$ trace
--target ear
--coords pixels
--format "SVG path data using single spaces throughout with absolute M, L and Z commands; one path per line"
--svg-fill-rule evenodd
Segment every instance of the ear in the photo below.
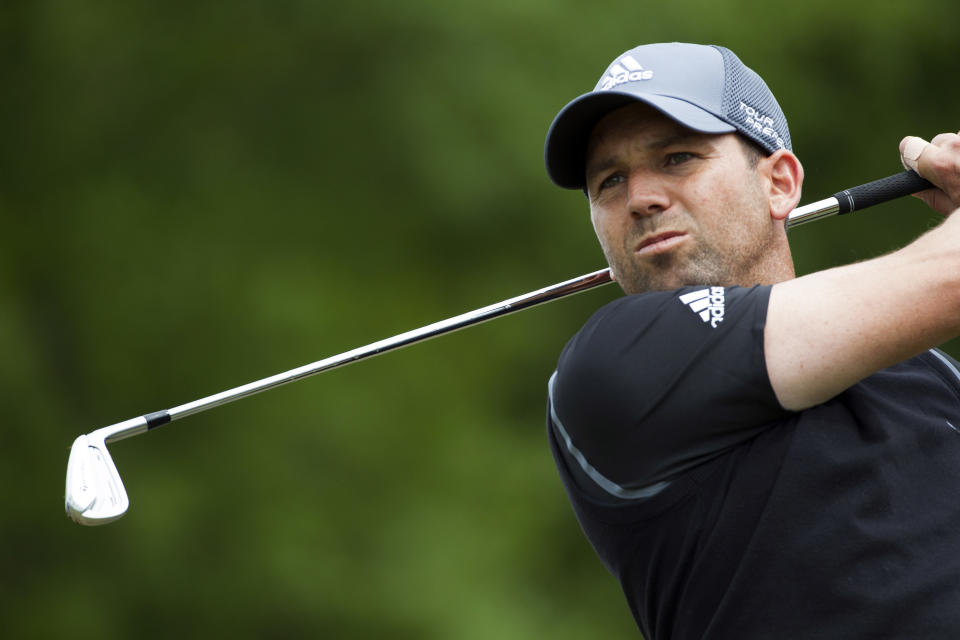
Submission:
M 758 169 L 767 180 L 769 187 L 769 205 L 771 218 L 780 221 L 784 220 L 800 201 L 802 184 L 804 176 L 803 168 L 798 158 L 790 151 L 782 149 L 760 161 Z

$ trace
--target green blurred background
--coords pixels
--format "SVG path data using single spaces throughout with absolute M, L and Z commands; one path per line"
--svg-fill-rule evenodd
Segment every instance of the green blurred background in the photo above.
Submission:
M 552 188 L 542 168 L 542 141 L 551 117 L 572 97 L 591 88 L 611 58 L 641 42 L 684 40 L 728 45 L 768 80 L 789 118 L 795 147 L 807 170 L 805 202 L 899 170 L 896 144 L 905 133 L 926 136 L 959 128 L 956 36 L 960 7 L 954 0 L 811 2 L 780 6 L 759 1 L 589 2 L 521 0 L 334 3 L 301 1 L 179 2 L 38 0 L 0 3 L 1 150 L 0 332 L 3 439 L 0 477 L 8 496 L 0 518 L 0 613 L 4 637 L 465 638 L 605 638 L 638 637 L 617 585 L 596 559 L 573 519 L 547 449 L 544 432 L 545 384 L 562 344 L 594 308 L 619 294 L 610 286 L 258 396 L 111 446 L 133 503 L 126 518 L 102 528 L 85 528 L 68 521 L 61 509 L 68 446 L 77 435 L 124 419 L 176 405 L 604 266 L 580 194 Z M 899 246 L 937 221 L 919 202 L 909 199 L 791 232 L 799 273 L 872 256 Z

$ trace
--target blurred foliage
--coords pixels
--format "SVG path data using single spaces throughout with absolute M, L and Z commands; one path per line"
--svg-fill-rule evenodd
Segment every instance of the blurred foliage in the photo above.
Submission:
M 0 517 L 0 611 L 5 637 L 611 638 L 637 635 L 615 580 L 605 573 L 578 529 L 553 467 L 544 436 L 545 383 L 563 343 L 595 307 L 619 294 L 611 286 L 277 390 L 110 447 L 133 500 L 129 516 L 104 528 L 84 529 L 63 517 L 61 498 L 67 451 L 74 437 L 98 427 L 194 399 L 601 267 L 581 195 L 552 188 L 542 169 L 542 142 L 548 124 L 563 103 L 592 87 L 610 59 L 638 43 L 677 40 L 725 44 L 763 75 L 781 100 L 807 174 L 806 202 L 898 170 L 899 137 L 956 130 L 960 87 L 954 80 L 960 5 L 947 0 L 894 3 L 813 1 L 777 7 L 758 1 L 636 3 L 523 0 L 335 3 L 305 0 L 165 2 L 36 0 L 0 3 L 1 247 L 0 382 L 5 437 L 0 477 L 13 496 Z M 937 222 L 918 202 L 907 200 L 791 232 L 800 273 L 868 257 L 897 247 Z

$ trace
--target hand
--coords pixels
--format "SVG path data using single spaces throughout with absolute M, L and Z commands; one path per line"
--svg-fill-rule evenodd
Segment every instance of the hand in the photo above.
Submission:
M 910 136 L 904 138 L 899 145 L 902 164 L 907 168 L 913 170 L 940 188 L 930 189 L 914 194 L 935 210 L 947 216 L 960 208 L 960 135 L 952 133 L 942 133 L 933 138 L 929 143 L 921 138 Z

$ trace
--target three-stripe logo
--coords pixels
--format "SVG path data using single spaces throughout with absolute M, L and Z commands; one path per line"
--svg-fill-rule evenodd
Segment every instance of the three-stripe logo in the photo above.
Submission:
M 628 54 L 621 57 L 609 68 L 607 73 L 601 81 L 597 90 L 608 90 L 622 83 L 652 79 L 654 74 L 653 70 L 645 70 L 639 62 L 632 56 Z
M 709 322 L 712 328 L 716 328 L 723 320 L 725 312 L 725 292 L 723 287 L 711 287 L 678 296 L 679 300 L 697 314 L 705 322 Z

